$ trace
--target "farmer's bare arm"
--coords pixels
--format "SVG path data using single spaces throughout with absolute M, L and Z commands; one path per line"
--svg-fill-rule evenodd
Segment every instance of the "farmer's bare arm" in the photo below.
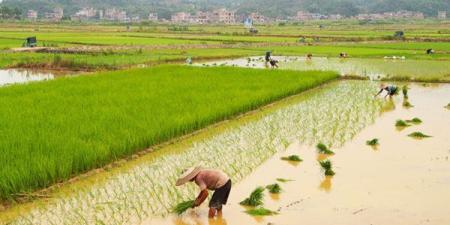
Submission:
M 383 89 L 382 89 L 374 96 L 376 97 L 383 92 Z
M 204 190 L 202 190 L 196 199 L 194 203 L 194 207 L 198 207 L 200 205 L 205 201 L 208 196 L 208 192 L 205 188 Z

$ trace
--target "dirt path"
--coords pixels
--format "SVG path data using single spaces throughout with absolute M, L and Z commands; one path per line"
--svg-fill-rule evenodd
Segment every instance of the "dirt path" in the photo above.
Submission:
M 336 175 L 332 177 L 324 177 L 317 160 L 314 148 L 303 146 L 297 141 L 291 144 L 286 151 L 280 151 L 232 189 L 229 205 L 225 208 L 224 217 L 208 221 L 205 207 L 190 211 L 182 217 L 172 216 L 162 219 L 149 218 L 142 225 L 170 224 L 179 225 L 200 224 L 281 224 L 285 225 L 308 224 L 328 225 L 343 224 L 351 225 L 370 224 L 406 224 L 410 225 L 427 224 L 439 225 L 450 224 L 450 214 L 448 210 L 450 177 L 450 141 L 449 137 L 450 111 L 444 107 L 450 99 L 450 85 L 442 85 L 434 87 L 424 87 L 420 85 L 413 85 L 410 94 L 410 101 L 415 107 L 408 109 L 402 108 L 401 97 L 396 97 L 394 110 L 386 112 L 372 125 L 366 128 L 351 141 L 346 143 L 342 148 L 335 149 L 336 155 L 331 157 Z M 256 187 L 274 183 L 277 178 L 293 179 L 295 181 L 280 184 L 284 191 L 278 195 L 265 195 L 265 207 L 279 212 L 279 215 L 267 217 L 253 217 L 243 213 L 245 209 L 237 203 L 242 200 Z M 397 119 L 410 119 L 417 116 L 423 120 L 422 124 L 408 127 L 402 130 L 395 128 L 394 124 Z M 279 159 L 279 157 L 298 153 L 304 161 L 295 166 Z M 418 140 L 406 136 L 415 130 L 434 136 L 428 139 Z M 375 149 L 365 144 L 366 140 L 377 138 L 381 141 L 379 147 Z

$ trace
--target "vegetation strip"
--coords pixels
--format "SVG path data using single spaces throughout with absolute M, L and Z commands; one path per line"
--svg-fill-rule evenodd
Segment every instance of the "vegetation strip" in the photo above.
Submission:
M 314 87 L 337 77 L 334 72 L 316 72 L 270 71 L 236 68 L 200 68 L 181 66 L 160 66 L 160 67 L 101 73 L 96 75 L 72 78 L 64 78 L 46 82 L 0 88 L 0 132 L 7 135 L 0 142 L 3 168 L 0 173 L 0 199 L 8 199 L 13 194 L 39 189 L 67 179 L 77 174 L 103 165 L 154 145 L 185 134 L 284 97 Z

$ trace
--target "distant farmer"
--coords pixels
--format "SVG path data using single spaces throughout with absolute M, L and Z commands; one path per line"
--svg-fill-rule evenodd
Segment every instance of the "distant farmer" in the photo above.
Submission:
M 434 50 L 432 49 L 427 49 L 426 53 L 429 55 L 434 54 Z
M 345 52 L 341 52 L 339 56 L 341 57 L 339 58 L 347 58 L 348 56 L 349 55 Z
M 194 207 L 198 207 L 205 201 L 208 196 L 208 190 L 214 191 L 213 195 L 209 203 L 209 212 L 208 214 L 209 218 L 213 218 L 216 214 L 220 216 L 222 213 L 222 206 L 226 204 L 228 199 L 232 184 L 230 178 L 223 172 L 219 170 L 211 169 L 207 169 L 200 167 L 193 167 L 184 171 L 183 173 L 177 181 L 176 184 L 178 186 L 182 185 L 188 182 L 195 182 L 199 188 L 200 192 L 194 203 Z
M 193 63 L 192 60 L 192 58 L 191 57 L 187 57 L 186 62 L 186 64 L 190 64 L 189 65 Z
M 265 55 L 265 60 L 267 64 L 270 60 L 271 58 L 271 52 L 269 51 L 267 51 Z
M 397 87 L 393 85 L 389 85 L 381 84 L 380 87 L 380 91 L 374 96 L 376 97 L 382 93 L 384 91 L 388 92 L 387 93 L 385 97 L 386 98 L 388 96 L 392 97 L 393 96 L 398 93 L 398 87 Z
M 306 56 L 307 61 L 308 60 L 311 60 L 313 55 L 310 53 L 309 52 Z

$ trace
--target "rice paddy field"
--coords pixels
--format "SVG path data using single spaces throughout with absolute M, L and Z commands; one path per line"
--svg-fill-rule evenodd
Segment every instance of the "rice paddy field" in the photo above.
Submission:
M 365 23 L 351 20 L 259 25 L 257 34 L 251 34 L 242 26 L 142 24 L 127 26 L 118 24 L 38 23 L 20 23 L 0 22 L 0 191 L 0 225 L 57 224 L 126 224 L 135 225 L 184 224 L 296 224 L 300 221 L 309 224 L 449 224 L 448 201 L 450 143 L 448 139 L 450 92 L 450 30 L 448 21 L 384 21 Z M 230 176 L 234 186 L 222 217 L 208 221 L 206 204 L 179 214 L 172 210 L 177 204 L 192 200 L 198 195 L 198 188 L 190 183 L 178 188 L 174 184 L 182 170 L 195 165 L 220 169 Z M 399 93 L 391 98 L 375 97 L 381 83 L 399 86 Z M 259 206 L 244 206 L 240 203 L 260 186 Z M 264 62 L 265 51 L 270 51 L 279 62 L 279 69 L 270 69 Z M 24 38 L 36 35 L 39 49 L 22 48 Z M 399 30 L 405 31 L 405 39 L 395 39 L 392 35 Z M 338 58 L 341 52 L 348 53 L 348 58 Z M 425 54 L 431 47 L 435 54 Z

